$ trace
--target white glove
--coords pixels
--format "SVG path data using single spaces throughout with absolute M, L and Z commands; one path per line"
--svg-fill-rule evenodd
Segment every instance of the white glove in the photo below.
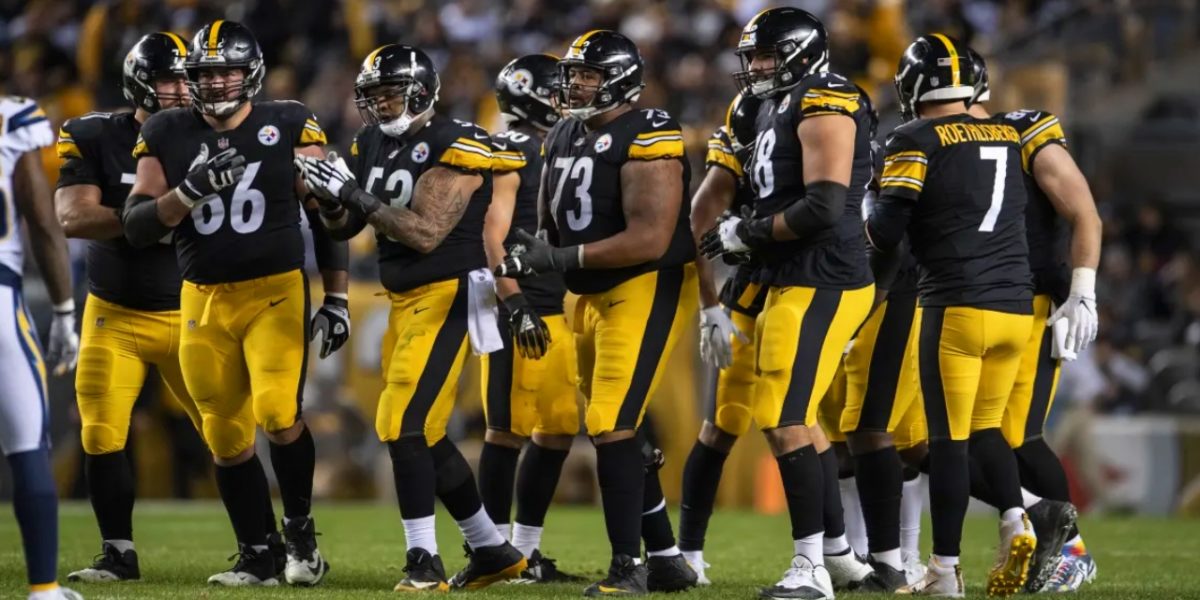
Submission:
M 53 365 L 52 373 L 57 376 L 61 376 L 75 369 L 77 363 L 79 351 L 79 336 L 75 330 L 76 322 L 74 300 L 70 300 L 54 307 L 54 314 L 50 330 L 46 362 Z
M 1081 267 L 1073 270 L 1069 297 L 1065 303 L 1056 310 L 1047 322 L 1047 326 L 1053 327 L 1056 322 L 1066 319 L 1067 330 L 1063 351 L 1077 354 L 1087 347 L 1096 338 L 1098 331 L 1098 321 L 1095 292 L 1095 270 Z
M 702 359 L 706 362 L 720 369 L 728 368 L 733 362 L 732 337 L 736 336 L 743 343 L 748 343 L 748 338 L 733 323 L 729 315 L 721 305 L 715 305 L 703 309 L 700 316 L 700 351 Z
M 1077 360 L 1077 355 L 1073 350 L 1066 347 L 1066 341 L 1069 328 L 1069 321 L 1066 319 L 1061 319 L 1050 325 L 1051 330 L 1050 334 L 1053 336 L 1051 348 L 1051 358 L 1058 360 L 1069 361 Z M 1057 311 L 1057 307 L 1052 302 L 1050 310 L 1052 314 Z
M 311 192 L 323 199 L 330 199 L 339 198 L 346 184 L 353 181 L 354 177 L 341 157 L 331 152 L 328 157 L 324 159 L 303 155 L 297 155 L 294 160 L 294 164 L 301 173 L 305 183 Z
M 750 251 L 750 247 L 746 245 L 738 235 L 737 229 L 743 218 L 737 216 L 733 216 L 721 222 L 718 229 L 721 243 L 726 253 L 744 253 Z

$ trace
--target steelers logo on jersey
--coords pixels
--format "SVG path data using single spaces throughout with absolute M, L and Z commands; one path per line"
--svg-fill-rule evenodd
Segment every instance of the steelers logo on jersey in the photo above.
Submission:
M 778 114 L 783 114 L 788 108 L 790 104 L 790 94 L 788 95 L 784 95 L 782 99 L 779 104 L 777 111 Z
M 262 127 L 258 132 L 257 136 L 260 143 L 266 146 L 272 146 L 278 143 L 281 138 L 278 128 L 269 124 Z
M 603 152 L 612 146 L 612 136 L 606 133 L 598 138 L 594 145 L 595 152 Z
M 414 147 L 411 157 L 414 162 L 419 163 L 423 163 L 428 159 L 430 151 L 429 146 L 426 142 L 422 141 Z

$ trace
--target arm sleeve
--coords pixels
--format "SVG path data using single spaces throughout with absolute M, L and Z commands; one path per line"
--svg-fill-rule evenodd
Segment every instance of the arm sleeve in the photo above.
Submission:
M 337 241 L 332 237 L 322 221 L 318 209 L 310 209 L 305 211 L 311 229 L 316 263 L 320 271 L 343 271 L 348 270 L 349 257 L 348 244 L 344 241 Z
M 171 232 L 171 228 L 162 223 L 158 216 L 156 199 L 148 195 L 137 194 L 129 196 L 126 201 L 124 209 L 120 215 L 125 237 L 135 248 L 144 248 L 152 246 L 165 236 Z

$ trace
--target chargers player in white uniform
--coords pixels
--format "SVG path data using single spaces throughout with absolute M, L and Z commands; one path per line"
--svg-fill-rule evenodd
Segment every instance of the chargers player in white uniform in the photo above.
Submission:
M 45 115 L 33 100 L 3 95 L 0 99 L 0 374 L 0 446 L 12 469 L 14 510 L 22 536 L 31 600 L 82 600 L 82 595 L 57 585 L 57 495 L 50 467 L 46 381 L 46 362 L 52 363 L 55 376 L 73 370 L 78 349 L 69 259 L 65 237 L 57 221 L 50 189 L 45 177 L 39 149 L 53 144 L 56 138 Z M 33 324 L 22 294 L 23 251 L 21 223 L 23 218 L 35 258 L 55 308 L 47 359 L 43 361 Z

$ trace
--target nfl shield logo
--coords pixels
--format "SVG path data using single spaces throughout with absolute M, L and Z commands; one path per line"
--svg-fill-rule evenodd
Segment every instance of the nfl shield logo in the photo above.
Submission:
M 223 137 L 218 139 L 217 145 L 220 150 L 226 150 L 229 146 L 229 142 L 228 138 Z

